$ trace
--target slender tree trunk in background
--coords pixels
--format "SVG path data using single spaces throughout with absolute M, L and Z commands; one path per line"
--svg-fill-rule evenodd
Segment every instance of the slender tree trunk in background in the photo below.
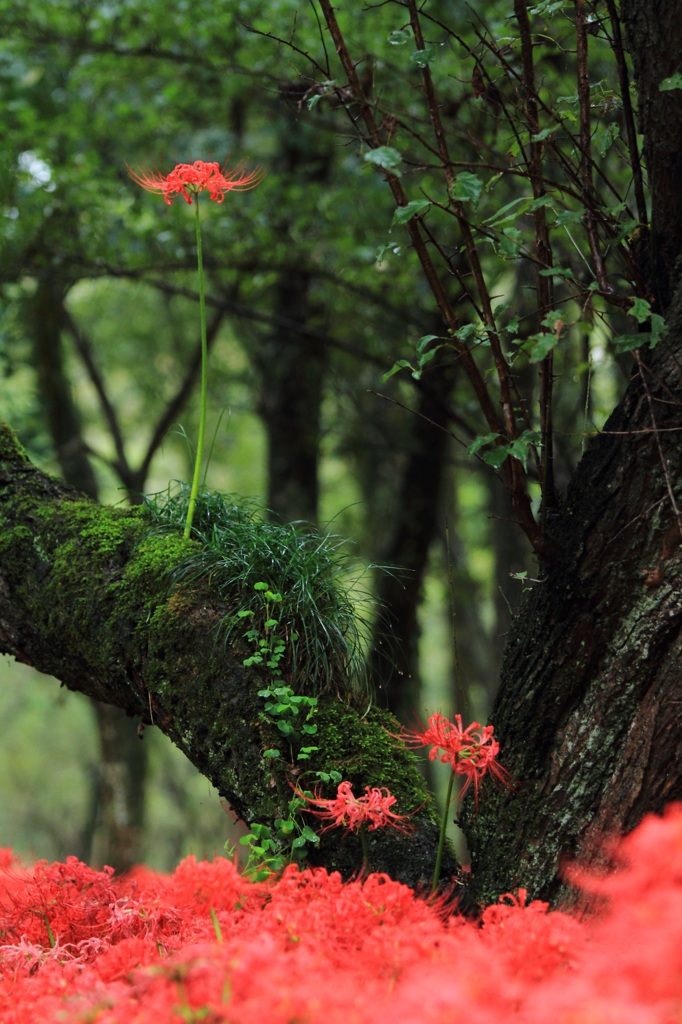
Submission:
M 97 481 L 84 447 L 80 418 L 72 397 L 70 384 L 65 373 L 62 334 L 64 327 L 64 311 L 63 306 L 66 290 L 64 282 L 46 274 L 39 280 L 28 311 L 38 389 L 50 436 L 62 476 L 67 483 L 97 501 Z
M 430 547 L 439 528 L 444 532 L 445 524 L 439 521 L 441 505 L 440 499 L 450 438 L 447 432 L 449 419 L 448 402 L 453 386 L 453 374 L 450 368 L 434 369 L 422 382 L 416 416 L 412 416 L 408 450 L 389 525 L 390 533 L 378 560 L 390 569 L 379 574 L 377 589 L 379 614 L 368 665 L 370 677 L 377 689 L 381 704 L 386 698 L 389 709 L 406 724 L 421 702 L 421 683 L 418 672 L 418 650 L 419 630 L 417 618 Z
M 135 723 L 118 708 L 91 700 L 99 737 L 101 758 L 92 783 L 94 790 L 92 805 L 95 812 L 89 816 L 87 833 L 83 835 L 83 855 L 90 863 L 110 865 L 118 871 L 125 871 L 140 861 L 144 826 L 144 796 L 147 771 L 147 748 L 140 740 Z M 47 274 L 40 279 L 31 303 L 30 318 L 38 386 L 56 456 L 65 482 L 93 499 L 98 500 L 97 482 L 86 452 L 78 411 L 74 403 L 64 364 L 63 342 L 65 286 L 63 282 Z
M 682 745 L 679 740 L 682 642 L 682 400 L 682 290 L 677 262 L 682 242 L 682 91 L 660 92 L 661 79 L 678 71 L 682 40 L 681 4 L 662 0 L 623 0 L 621 8 L 633 57 L 652 193 L 651 238 L 643 240 L 642 267 L 668 323 L 668 336 L 653 351 L 641 350 L 636 374 L 619 406 L 578 466 L 564 502 L 550 525 L 556 553 L 538 572 L 541 577 L 514 624 L 504 660 L 501 689 L 492 715 L 508 767 L 518 778 L 517 795 L 488 794 L 477 817 L 468 808 L 466 828 L 472 854 L 475 896 L 486 901 L 523 884 L 533 896 L 555 900 L 566 896 L 561 877 L 562 864 L 569 858 L 596 859 L 603 835 L 630 831 L 644 815 L 682 797 Z
M 662 92 L 659 87 L 664 79 L 680 72 L 680 47 L 682 43 L 682 8 L 678 0 L 621 0 L 620 13 L 626 32 L 626 40 L 633 64 L 638 95 L 639 129 L 644 137 L 644 155 L 652 198 L 650 236 L 640 239 L 639 246 L 643 272 L 661 312 L 669 306 L 677 284 L 677 259 L 682 249 L 682 139 L 680 129 L 682 109 L 682 92 L 677 89 Z
M 287 243 L 288 265 L 279 272 L 274 287 L 273 317 L 282 325 L 258 340 L 254 356 L 259 378 L 258 411 L 265 425 L 268 451 L 267 507 L 287 520 L 316 522 L 318 514 L 319 486 L 318 473 L 322 405 L 328 357 L 322 331 L 307 333 L 306 328 L 316 326 L 321 312 L 311 294 L 313 276 L 309 268 L 310 256 L 299 242 L 290 241 L 292 218 L 284 211 L 279 224 L 279 234 Z M 303 183 L 318 184 L 327 180 L 331 165 L 330 152 L 319 152 L 320 143 L 305 121 L 291 115 L 286 118 L 281 134 L 280 162 L 283 172 Z

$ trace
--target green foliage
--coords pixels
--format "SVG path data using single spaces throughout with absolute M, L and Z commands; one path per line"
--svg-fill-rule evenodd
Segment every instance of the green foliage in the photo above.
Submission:
M 315 746 L 306 746 L 296 750 L 306 737 L 314 736 L 317 732 L 317 726 L 312 720 L 317 711 L 317 698 L 304 695 L 296 695 L 290 687 L 274 685 L 258 691 L 258 695 L 266 700 L 264 710 L 290 745 L 291 752 L 297 761 L 307 760 L 312 752 L 319 749 Z M 275 751 L 268 751 L 269 756 L 274 756 Z
M 331 688 L 341 692 L 362 677 L 362 637 L 363 621 L 346 585 L 351 565 L 343 544 L 338 538 L 322 535 L 308 524 L 265 521 L 256 502 L 227 497 L 213 492 L 202 492 L 198 497 L 192 534 L 201 548 L 172 570 L 173 583 L 210 587 L 226 605 L 237 608 L 225 616 L 222 627 L 226 643 L 237 639 L 239 626 L 247 617 L 252 624 L 246 638 L 256 648 L 249 662 L 282 671 L 301 688 L 313 692 Z M 178 530 L 183 526 L 189 488 L 182 486 L 146 499 L 154 528 Z M 244 593 L 250 592 L 264 597 L 256 609 L 242 609 Z M 271 613 L 276 604 L 277 619 Z
M 275 820 L 274 828 L 256 823 L 252 824 L 249 833 L 240 839 L 240 844 L 248 848 L 249 854 L 245 872 L 253 881 L 263 880 L 279 872 L 289 863 L 302 862 L 308 857 L 309 847 L 319 844 L 319 837 L 310 826 L 303 824 L 297 813 L 306 805 L 306 801 L 295 796 L 288 804 L 288 817 Z

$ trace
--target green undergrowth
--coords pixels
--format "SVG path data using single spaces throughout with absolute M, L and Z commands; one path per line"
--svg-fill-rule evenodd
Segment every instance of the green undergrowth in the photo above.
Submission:
M 277 616 L 279 633 L 285 642 L 285 657 L 279 669 L 298 691 L 315 693 L 331 690 L 338 694 L 366 685 L 364 670 L 364 642 L 370 626 L 360 607 L 368 599 L 342 539 L 321 533 L 307 523 L 265 519 L 262 508 L 256 501 L 205 491 L 198 496 L 191 536 L 201 547 L 170 570 L 172 583 L 210 589 L 232 610 L 222 619 L 221 632 L 225 644 L 243 639 L 247 627 L 241 614 L 246 606 L 255 613 L 248 629 L 265 633 L 269 612 L 264 604 L 251 607 L 254 590 L 265 580 L 278 597 Z M 154 530 L 183 531 L 190 493 L 188 486 L 179 485 L 145 499 Z

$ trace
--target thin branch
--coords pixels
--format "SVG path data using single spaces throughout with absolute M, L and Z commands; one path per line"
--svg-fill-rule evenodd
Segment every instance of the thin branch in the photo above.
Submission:
M 633 355 L 638 366 L 640 378 L 645 394 L 650 414 L 653 434 L 669 498 L 676 520 L 680 536 L 682 539 L 682 513 L 677 503 L 666 459 L 663 450 L 660 438 L 660 431 L 657 425 L 656 421 L 652 396 L 646 380 L 646 369 L 641 358 L 639 350 L 635 348 Z
M 64 312 L 65 324 L 73 339 L 75 346 L 90 380 L 98 396 L 104 419 L 108 426 L 117 456 L 117 460 L 115 464 L 117 474 L 124 483 L 130 479 L 131 473 L 131 468 L 126 455 L 123 437 L 117 413 L 109 397 L 103 377 L 94 359 L 93 348 L 82 327 L 78 325 L 67 308 L 63 306 Z
M 648 227 L 648 216 L 644 189 L 641 163 L 637 140 L 637 132 L 630 94 L 629 76 L 622 37 L 619 14 L 616 9 L 615 0 L 606 0 L 613 36 L 612 47 L 617 66 L 627 141 L 633 180 L 638 219 L 641 227 Z

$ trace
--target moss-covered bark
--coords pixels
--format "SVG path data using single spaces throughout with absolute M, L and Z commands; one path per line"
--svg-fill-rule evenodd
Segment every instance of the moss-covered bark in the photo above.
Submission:
M 357 706 L 327 696 L 319 700 L 317 750 L 304 765 L 305 775 L 282 760 L 263 759 L 262 751 L 275 745 L 277 731 L 264 714 L 258 691 L 269 681 L 257 668 L 242 665 L 250 649 L 225 645 L 218 627 L 225 615 L 239 610 L 217 603 L 210 590 L 169 585 L 168 571 L 197 547 L 176 534 L 152 532 L 145 510 L 101 507 L 36 470 L 31 464 L 7 426 L 0 427 L 0 650 L 57 678 L 69 688 L 124 709 L 143 724 L 160 727 L 214 785 L 244 821 L 271 825 L 285 813 L 294 784 L 315 786 L 315 772 L 337 770 L 361 792 L 364 786 L 388 786 L 397 798 L 398 813 L 414 813 L 415 833 L 407 837 L 381 829 L 370 834 L 370 866 L 414 885 L 427 883 L 433 869 L 437 837 L 432 807 L 413 757 L 388 734 L 398 730 L 396 721 L 359 700 Z M 363 861 L 356 841 L 330 829 L 314 853 L 316 862 L 351 874 Z M 456 867 L 450 857 L 444 876 Z

